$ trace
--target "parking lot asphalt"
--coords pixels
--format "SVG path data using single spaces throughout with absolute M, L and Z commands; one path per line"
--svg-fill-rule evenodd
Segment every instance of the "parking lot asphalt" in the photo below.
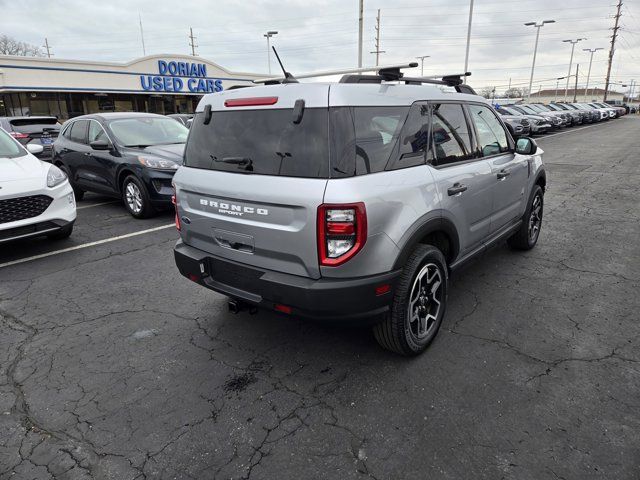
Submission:
M 36 239 L 0 249 L 0 479 L 132 479 L 151 478 L 242 479 L 636 479 L 640 477 L 640 207 L 639 117 L 634 116 L 539 139 L 549 171 L 543 227 L 537 248 L 522 254 L 500 245 L 452 276 L 448 311 L 439 336 L 425 354 L 408 360 L 379 349 L 368 329 L 329 327 L 265 312 L 256 315 L 227 313 L 226 299 L 181 277 L 173 263 L 172 247 L 177 237 L 170 212 L 146 221 L 134 220 L 112 199 L 90 195 L 79 206 L 77 226 L 71 239 L 54 243 Z M 73 247 L 81 248 L 25 261 L 21 260 Z

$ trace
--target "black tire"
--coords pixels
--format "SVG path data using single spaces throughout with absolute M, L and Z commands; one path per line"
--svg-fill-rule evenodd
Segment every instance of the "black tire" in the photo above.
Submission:
M 125 207 L 134 218 L 148 218 L 155 215 L 156 211 L 152 205 L 148 192 L 143 183 L 135 175 L 129 175 L 124 179 L 121 190 L 122 194 L 122 199 Z M 133 201 L 131 204 L 128 199 L 128 192 L 133 194 Z M 132 193 L 129 189 L 129 185 L 131 185 Z M 138 205 L 136 201 L 140 202 L 138 207 Z
M 518 231 L 511 237 L 507 241 L 510 247 L 517 250 L 530 250 L 535 246 L 538 240 L 542 224 L 544 201 L 544 193 L 541 185 L 535 185 L 530 197 L 526 211 L 522 218 L 522 224 Z M 533 230 L 534 224 L 537 224 L 537 229 Z
M 76 201 L 80 201 L 84 198 L 85 191 L 76 186 L 72 180 L 69 169 L 65 165 L 61 164 L 56 165 L 64 172 L 69 180 L 70 184 L 72 187 L 74 194 L 75 199 Z
M 73 229 L 73 224 L 66 226 L 55 232 L 48 234 L 47 237 L 48 238 L 52 240 L 60 240 L 68 238 L 72 233 Z
M 420 244 L 416 247 L 407 261 L 397 284 L 392 303 L 391 309 L 382 322 L 373 327 L 373 332 L 376 339 L 381 346 L 386 349 L 404 356 L 413 356 L 422 353 L 434 339 L 441 325 L 446 310 L 448 286 L 448 271 L 446 261 L 440 250 L 433 246 Z M 414 295 L 415 312 L 429 313 L 425 320 L 425 332 L 415 331 L 423 325 L 419 318 L 413 323 L 409 317 L 410 301 L 416 286 L 419 294 L 421 285 L 417 285 L 418 275 L 424 272 L 425 268 L 427 273 L 435 280 L 439 278 L 440 282 L 438 287 L 431 290 L 425 302 L 423 302 L 422 294 Z M 433 317 L 430 324 L 428 316 Z M 439 277 L 435 276 L 436 269 Z

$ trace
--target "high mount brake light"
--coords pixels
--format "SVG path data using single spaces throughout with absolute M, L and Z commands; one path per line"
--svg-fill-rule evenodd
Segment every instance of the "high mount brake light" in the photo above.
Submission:
M 361 202 L 350 204 L 323 204 L 318 207 L 317 221 L 318 251 L 319 262 L 321 266 L 337 266 L 341 265 L 357 254 L 365 244 L 367 236 L 367 220 L 365 204 Z
M 273 105 L 277 103 L 279 97 L 252 97 L 248 98 L 229 99 L 224 102 L 225 107 L 234 107 L 257 106 L 264 106 Z

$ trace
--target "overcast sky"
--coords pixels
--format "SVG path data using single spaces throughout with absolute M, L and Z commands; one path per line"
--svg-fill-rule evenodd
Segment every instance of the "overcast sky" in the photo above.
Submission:
M 193 26 L 199 55 L 232 70 L 261 73 L 267 70 L 266 41 L 262 35 L 268 30 L 280 31 L 273 41 L 289 71 L 297 72 L 357 66 L 358 0 L 273 0 L 232 1 L 180 0 L 111 0 L 99 3 L 82 0 L 60 0 L 54 1 L 24 0 L 18 8 L 14 0 L 0 0 L 0 32 L 33 44 L 42 45 L 46 36 L 56 58 L 114 61 L 126 61 L 143 56 L 138 14 L 142 17 L 146 53 L 190 53 L 187 34 Z M 494 86 L 504 90 L 511 77 L 512 86 L 528 85 L 536 28 L 522 26 L 527 21 L 555 19 L 557 23 L 544 26 L 541 30 L 533 92 L 541 88 L 555 88 L 556 77 L 567 75 L 571 47 L 561 40 L 588 37 L 577 45 L 574 61 L 580 64 L 580 84 L 586 79 L 589 55 L 583 48 L 605 47 L 594 55 L 590 84 L 604 84 L 615 0 L 475 0 L 469 69 L 474 74 L 468 82 L 475 87 Z M 425 75 L 463 71 L 469 0 L 365 0 L 364 41 L 364 65 L 375 65 L 374 44 L 376 10 L 381 11 L 381 64 L 411 61 L 420 55 L 431 55 L 425 62 Z M 640 80 L 640 0 L 626 0 L 612 73 L 612 80 L 626 84 L 632 79 Z

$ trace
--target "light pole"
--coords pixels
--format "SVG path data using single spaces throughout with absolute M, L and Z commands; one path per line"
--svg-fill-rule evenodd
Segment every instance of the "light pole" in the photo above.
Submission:
M 603 50 L 603 48 L 598 47 L 600 48 L 588 49 L 586 48 L 582 50 L 590 52 L 590 60 L 589 64 L 587 77 L 585 89 L 584 101 L 587 102 L 587 98 L 589 82 L 592 63 L 594 53 L 599 50 Z
M 421 77 L 425 76 L 424 75 L 424 59 L 426 58 L 430 58 L 429 54 L 424 56 L 420 56 L 416 57 L 417 59 L 421 60 Z
M 279 33 L 277 32 L 279 31 L 268 31 L 267 33 L 263 35 L 267 40 L 267 48 L 268 68 L 268 73 L 271 74 L 270 53 L 270 38 Z
M 555 100 L 553 101 L 557 102 L 559 84 L 559 81 L 565 78 L 566 77 L 558 77 L 557 79 L 555 93 Z
M 465 73 L 467 72 L 470 46 L 470 40 L 472 24 L 473 10 L 474 4 L 474 0 L 470 0 L 470 6 L 468 24 L 467 39 L 465 57 L 465 62 L 464 69 Z M 466 85 L 466 75 L 463 79 L 463 81 Z
M 569 82 L 569 76 L 571 76 L 572 61 L 574 52 L 575 44 L 583 40 L 586 40 L 586 38 L 578 38 L 574 40 L 569 39 L 565 40 L 562 41 L 565 43 L 570 43 L 572 44 L 570 61 L 569 66 L 567 77 L 567 81 L 566 83 L 564 100 L 566 103 L 567 99 L 568 90 Z
M 545 20 L 540 22 L 528 22 L 523 25 L 528 26 L 535 26 L 537 29 L 533 58 L 529 85 L 527 102 L 531 101 L 530 100 L 531 90 L 535 67 L 538 43 L 539 39 L 540 29 L 544 24 L 551 23 L 555 23 L 555 20 Z

